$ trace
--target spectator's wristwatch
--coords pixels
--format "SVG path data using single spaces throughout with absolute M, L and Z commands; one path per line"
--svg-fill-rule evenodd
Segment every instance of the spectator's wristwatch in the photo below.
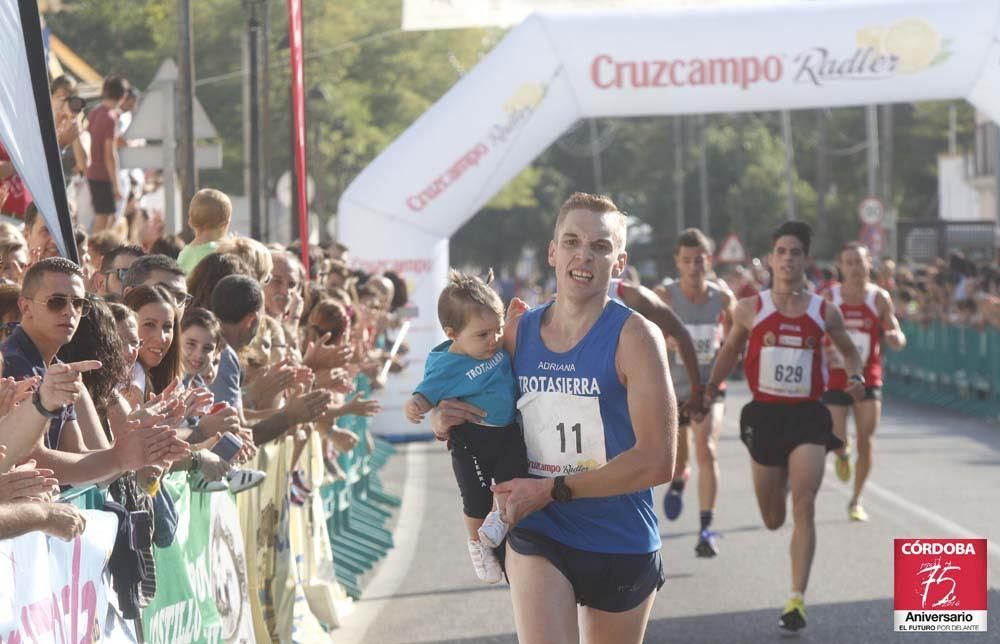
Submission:
M 53 411 L 46 409 L 42 403 L 40 395 L 40 389 L 36 389 L 32 395 L 32 402 L 37 411 L 43 416 L 50 419 L 55 419 L 61 417 L 65 408 L 66 407 L 62 406 Z

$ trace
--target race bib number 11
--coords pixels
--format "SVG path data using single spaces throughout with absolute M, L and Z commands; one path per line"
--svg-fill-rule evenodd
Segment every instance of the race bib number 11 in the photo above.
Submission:
M 533 392 L 522 395 L 517 404 L 521 413 L 530 475 L 552 477 L 601 468 L 607 460 L 603 425 L 598 398 L 551 392 Z

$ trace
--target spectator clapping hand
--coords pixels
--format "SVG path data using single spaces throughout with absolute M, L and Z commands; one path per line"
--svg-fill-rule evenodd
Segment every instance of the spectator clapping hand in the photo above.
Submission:
M 35 460 L 30 460 L 0 475 L 0 502 L 43 502 L 51 500 L 52 494 L 58 491 L 58 479 L 52 478 L 53 470 L 45 469 L 37 469 Z
M 27 399 L 30 398 L 35 388 L 41 381 L 40 377 L 37 376 L 19 381 L 16 381 L 12 378 L 4 378 L 0 379 L 0 416 L 4 416 L 14 409 L 15 406 Z

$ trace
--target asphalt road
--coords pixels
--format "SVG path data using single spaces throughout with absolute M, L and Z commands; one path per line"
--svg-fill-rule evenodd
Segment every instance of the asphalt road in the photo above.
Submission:
M 797 639 L 818 644 L 894 642 L 1000 642 L 1000 426 L 888 400 L 876 440 L 875 465 L 864 499 L 870 523 L 849 523 L 845 512 L 850 490 L 834 476 L 831 459 L 817 502 L 818 547 L 807 596 L 808 630 Z M 339 644 L 399 644 L 458 642 L 516 642 L 507 585 L 486 586 L 476 579 L 466 552 L 460 500 L 444 444 L 419 443 L 402 447 L 382 473 L 388 488 L 403 493 L 404 502 L 396 521 L 397 546 L 368 580 L 365 595 L 331 640 Z M 777 616 L 789 590 L 789 524 L 773 533 L 762 526 L 752 488 L 748 456 L 737 435 L 738 412 L 749 399 L 743 383 L 732 383 L 719 450 L 722 481 L 714 528 L 723 533 L 720 556 L 712 560 L 697 559 L 693 552 L 698 526 L 696 489 L 690 485 L 685 493 L 685 510 L 677 522 L 660 521 L 667 581 L 656 601 L 645 641 L 686 643 L 765 642 L 778 641 Z M 989 538 L 988 568 L 991 633 L 893 633 L 893 538 L 971 537 Z M 664 489 L 656 490 L 656 505 L 660 511 Z

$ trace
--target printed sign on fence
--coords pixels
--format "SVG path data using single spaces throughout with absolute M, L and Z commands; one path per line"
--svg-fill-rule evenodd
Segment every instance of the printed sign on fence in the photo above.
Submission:
M 21 642 L 41 642 L 66 643 L 91 642 L 100 638 L 108 610 L 107 588 L 102 577 L 110 556 L 118 526 L 117 517 L 111 513 L 90 510 L 83 511 L 88 525 L 81 536 L 69 542 L 33 532 L 14 539 L 0 540 L 0 643 Z

